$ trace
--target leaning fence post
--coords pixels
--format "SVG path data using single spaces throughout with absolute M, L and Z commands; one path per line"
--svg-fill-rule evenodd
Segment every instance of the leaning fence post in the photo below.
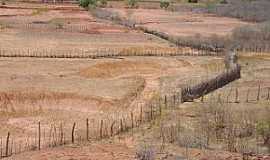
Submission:
M 114 127 L 115 121 L 113 121 L 110 128 L 111 128 L 111 138 L 113 136 L 114 132 L 113 128 L 114 130 Z
M 6 139 L 6 157 L 8 157 L 9 151 L 8 152 L 9 148 L 9 141 L 10 137 L 10 133 L 9 131 Z
M 72 143 L 74 143 L 74 134 L 76 123 L 74 122 L 72 129 Z

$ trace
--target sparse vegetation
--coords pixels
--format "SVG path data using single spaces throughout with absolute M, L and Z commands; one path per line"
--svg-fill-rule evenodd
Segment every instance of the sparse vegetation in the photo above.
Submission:
M 258 135 L 260 135 L 263 140 L 263 144 L 267 146 L 268 146 L 268 147 L 270 151 L 270 120 L 269 116 L 267 117 L 262 117 L 262 120 L 259 120 L 256 124 L 256 130 Z
M 13 2 L 11 8 L 3 6 L 0 12 L 0 27 L 1 31 L 0 48 L 1 73 L 0 102 L 0 159 L 17 154 L 19 160 L 38 159 L 40 155 L 32 158 L 33 154 L 40 154 L 40 152 L 22 153 L 41 149 L 43 158 L 51 159 L 52 155 L 60 153 L 64 159 L 76 159 L 76 154 L 80 154 L 81 160 L 91 154 L 97 159 L 135 159 L 140 160 L 171 159 L 219 159 L 217 153 L 226 159 L 243 158 L 245 160 L 253 158 L 243 156 L 269 157 L 270 145 L 270 112 L 269 108 L 270 96 L 270 64 L 269 57 L 270 31 L 269 22 L 265 21 L 261 24 L 254 24 L 231 18 L 213 16 L 200 11 L 200 7 L 206 7 L 208 12 L 217 13 L 220 7 L 232 7 L 232 4 L 260 4 L 263 0 L 243 2 L 228 0 L 205 0 L 201 1 L 185 0 L 181 12 L 170 12 L 166 9 L 173 9 L 179 2 L 164 0 L 153 2 L 143 2 L 135 0 L 128 0 L 126 5 L 120 2 L 101 0 L 79 0 L 79 5 L 85 9 L 79 8 L 77 4 L 56 4 L 46 5 L 47 9 L 43 10 L 44 4 Z M 146 3 L 153 9 L 137 8 L 139 2 L 142 7 Z M 248 16 L 238 14 L 242 19 L 249 20 Z M 263 16 L 258 14 L 252 21 L 258 22 L 258 18 Z M 245 50 L 258 52 L 256 56 Z M 54 150 L 49 154 L 45 154 L 49 150 Z M 23 6 L 16 7 L 17 3 Z M 202 156 L 209 154 L 208 158 Z M 192 10 L 199 13 L 191 13 Z M 68 145 L 67 151 L 63 151 Z
M 79 6 L 80 6 L 87 9 L 92 9 L 97 7 L 98 1 L 96 0 L 80 0 L 79 2 Z M 105 0 L 101 0 L 103 1 Z
M 138 6 L 138 0 L 126 0 L 127 6 L 130 8 L 137 8 Z
M 256 0 L 252 1 L 248 0 L 228 0 L 227 3 L 219 5 L 220 4 L 215 4 L 215 5 L 211 7 L 215 8 L 207 11 L 209 11 L 216 14 L 220 16 L 225 16 L 239 18 L 248 21 L 257 22 L 261 22 L 265 21 L 270 20 L 270 10 L 269 12 L 270 5 L 270 1 L 266 0 Z
M 100 0 L 97 2 L 97 6 L 100 7 L 106 7 L 108 3 L 107 0 Z
M 139 146 L 141 147 L 137 150 L 136 155 L 135 159 L 136 158 L 138 160 L 155 160 L 155 153 L 153 148 L 152 147 L 145 144 L 143 146 Z
M 245 26 L 237 28 L 234 30 L 231 38 L 231 43 L 235 45 L 242 50 L 249 50 L 260 51 L 258 50 L 265 51 L 269 51 L 270 49 L 270 22 L 265 22 L 265 23 L 249 26 Z

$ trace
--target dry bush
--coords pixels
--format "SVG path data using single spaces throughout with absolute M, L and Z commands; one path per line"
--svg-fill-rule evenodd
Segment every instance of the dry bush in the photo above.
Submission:
M 269 51 L 270 49 L 270 22 L 267 22 L 253 26 L 245 26 L 234 29 L 231 38 L 231 44 L 233 44 L 237 46 L 240 50 L 262 51 Z
M 127 19 L 125 18 L 120 16 L 119 13 L 107 10 L 108 9 L 97 8 L 95 9 L 90 10 L 90 11 L 94 16 L 98 18 L 103 19 L 109 20 L 121 25 L 123 25 L 127 27 L 133 27 L 135 26 L 135 22 L 129 19 Z
M 221 51 L 228 45 L 229 41 L 230 40 L 226 37 L 223 37 L 216 35 L 215 34 L 209 37 L 203 37 L 199 34 L 198 34 L 194 36 L 184 37 L 179 37 L 175 38 L 176 44 L 179 46 L 184 46 L 201 49 L 205 50 L 216 51 Z
M 266 109 L 266 114 L 264 116 L 263 115 L 261 119 L 257 121 L 256 126 L 256 131 L 259 136 L 260 136 L 263 141 L 263 145 L 267 146 L 270 152 L 270 118 L 269 113 L 270 115 L 270 109 L 268 109 L 267 111 Z
M 206 138 L 208 144 L 212 143 L 216 143 L 221 144 L 226 146 L 224 146 L 228 151 L 235 152 L 256 152 L 257 143 L 253 143 L 257 136 L 256 130 L 256 126 L 262 126 L 258 124 L 258 120 L 260 123 L 265 115 L 269 115 L 269 109 L 263 109 L 254 113 L 254 109 L 246 109 L 245 107 L 237 106 L 231 106 L 226 103 L 213 101 L 204 104 L 198 112 L 199 119 L 198 123 L 197 128 L 202 135 L 202 136 Z M 267 127 L 263 127 L 263 129 L 259 127 L 262 134 L 261 136 L 263 140 L 264 135 L 268 134 Z M 264 119 L 263 123 L 264 122 L 268 123 Z
M 141 146 L 140 146 L 136 153 L 135 159 L 136 158 L 138 160 L 155 160 L 155 152 L 153 148 L 153 147 L 143 144 L 145 145 Z
M 242 19 L 248 21 L 256 22 L 260 22 L 268 20 L 270 20 L 270 9 L 269 11 L 270 5 L 270 1 L 268 0 L 251 0 L 253 1 L 247 0 L 228 0 L 228 3 L 226 4 L 217 4 L 208 9 L 209 12 L 222 16 L 233 17 Z

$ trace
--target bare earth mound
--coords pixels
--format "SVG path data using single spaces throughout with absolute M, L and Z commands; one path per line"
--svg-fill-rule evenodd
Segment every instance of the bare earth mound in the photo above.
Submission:
M 110 78 L 119 76 L 123 74 L 131 74 L 129 73 L 136 74 L 149 74 L 154 73 L 161 70 L 161 66 L 160 64 L 148 61 L 130 61 L 122 60 L 124 61 L 117 62 L 113 62 L 101 63 L 82 70 L 80 71 L 80 75 L 84 77 L 91 78 Z

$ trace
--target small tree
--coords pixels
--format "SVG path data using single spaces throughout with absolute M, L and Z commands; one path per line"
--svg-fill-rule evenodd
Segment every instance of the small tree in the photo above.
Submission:
M 168 9 L 167 8 L 169 7 L 170 3 L 170 1 L 168 0 L 161 0 L 160 3 L 160 8 Z

